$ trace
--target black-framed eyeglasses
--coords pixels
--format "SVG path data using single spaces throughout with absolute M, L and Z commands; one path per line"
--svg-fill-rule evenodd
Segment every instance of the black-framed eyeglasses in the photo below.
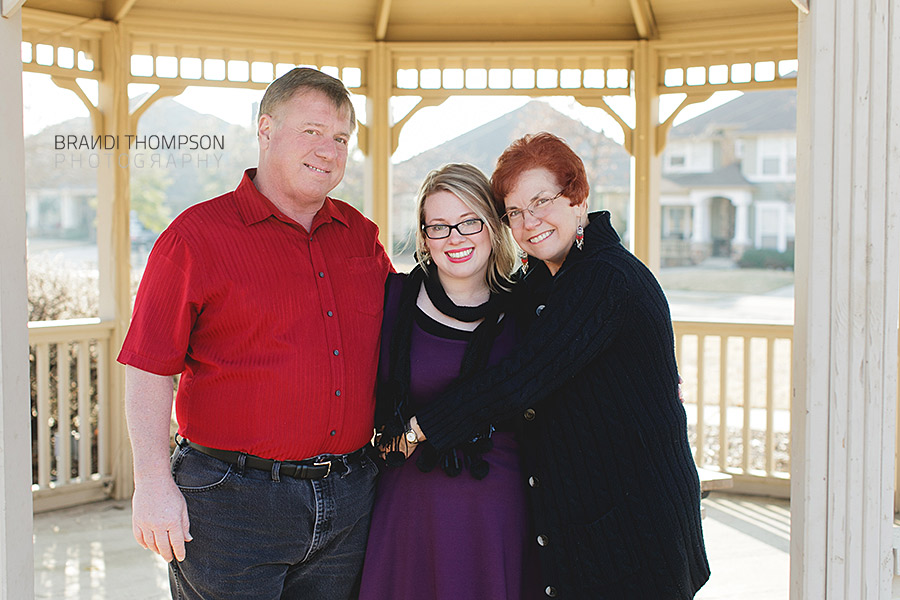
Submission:
M 462 236 L 469 236 L 479 233 L 483 230 L 484 222 L 480 219 L 468 219 L 459 223 L 453 225 L 443 224 L 422 225 L 422 229 L 426 237 L 430 239 L 443 239 L 450 236 L 451 230 L 456 229 Z
M 525 209 L 517 208 L 509 210 L 501 217 L 510 227 L 519 226 L 524 222 L 524 215 L 526 210 L 533 216 L 538 219 L 544 218 L 555 200 L 561 197 L 565 189 L 565 187 L 552 197 L 541 197 L 534 199 Z

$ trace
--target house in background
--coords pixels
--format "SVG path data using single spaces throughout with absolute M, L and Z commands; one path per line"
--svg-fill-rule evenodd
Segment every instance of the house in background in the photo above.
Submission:
M 739 259 L 749 248 L 768 249 L 785 252 L 793 249 L 794 239 L 796 159 L 796 90 L 774 90 L 748 93 L 671 129 L 662 159 L 662 177 L 660 189 L 662 239 L 661 264 L 667 266 L 695 264 L 712 257 Z

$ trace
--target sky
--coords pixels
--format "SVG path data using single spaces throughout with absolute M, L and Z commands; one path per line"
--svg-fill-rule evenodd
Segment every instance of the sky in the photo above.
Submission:
M 400 143 L 392 161 L 399 162 L 467 132 L 522 106 L 531 99 L 524 97 L 452 97 L 439 106 L 426 108 L 413 115 L 401 131 Z M 49 76 L 25 72 L 23 76 L 24 118 L 25 135 L 32 135 L 47 127 L 72 118 L 89 116 L 87 110 L 73 92 L 58 88 L 50 81 Z M 174 100 L 198 112 L 214 115 L 230 123 L 250 126 L 254 102 L 260 101 L 262 90 L 197 87 L 189 88 Z M 621 143 L 624 137 L 620 126 L 602 110 L 581 106 L 569 96 L 544 98 L 552 107 Z M 738 96 L 740 92 L 717 92 L 709 101 L 688 107 L 678 115 L 677 124 Z M 628 97 L 611 97 L 607 100 L 629 126 L 635 124 L 632 103 Z M 405 116 L 416 100 L 408 98 L 395 98 L 392 105 L 395 122 Z M 670 114 L 682 95 L 673 94 L 660 98 L 660 110 L 662 120 Z M 96 83 L 89 80 L 79 80 L 87 96 L 95 103 L 97 95 Z M 130 85 L 128 95 L 133 96 L 153 90 L 156 86 Z M 355 103 L 357 113 L 364 114 L 364 98 L 359 97 Z

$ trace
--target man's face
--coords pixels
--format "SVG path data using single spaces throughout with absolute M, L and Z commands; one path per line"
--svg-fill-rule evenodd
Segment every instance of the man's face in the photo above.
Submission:
M 267 180 L 276 188 L 269 192 L 278 194 L 279 198 L 297 205 L 318 204 L 340 183 L 345 169 L 351 130 L 348 108 L 339 109 L 321 92 L 312 90 L 298 93 L 274 109 L 274 115 L 262 115 L 259 124 L 259 135 L 261 151 L 260 169 L 265 169 Z

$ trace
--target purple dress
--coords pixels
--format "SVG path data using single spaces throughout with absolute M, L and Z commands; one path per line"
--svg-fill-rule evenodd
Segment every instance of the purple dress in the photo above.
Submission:
M 520 466 L 517 443 L 512 432 L 501 430 L 493 433 L 493 448 L 483 456 L 491 467 L 486 478 L 476 481 L 465 468 L 457 477 L 449 477 L 438 467 L 425 474 L 416 467 L 416 452 L 400 468 L 385 468 L 378 483 L 361 585 L 360 600 L 410 599 L 457 600 L 519 600 L 532 597 L 532 592 L 539 589 L 539 567 L 531 531 L 524 480 Z M 436 323 L 417 308 L 411 342 L 411 378 L 410 399 L 414 409 L 433 399 L 458 375 L 469 334 Z M 506 322 L 491 350 L 489 364 L 495 364 L 512 349 L 515 339 L 514 327 Z M 386 369 L 383 352 L 381 368 Z

